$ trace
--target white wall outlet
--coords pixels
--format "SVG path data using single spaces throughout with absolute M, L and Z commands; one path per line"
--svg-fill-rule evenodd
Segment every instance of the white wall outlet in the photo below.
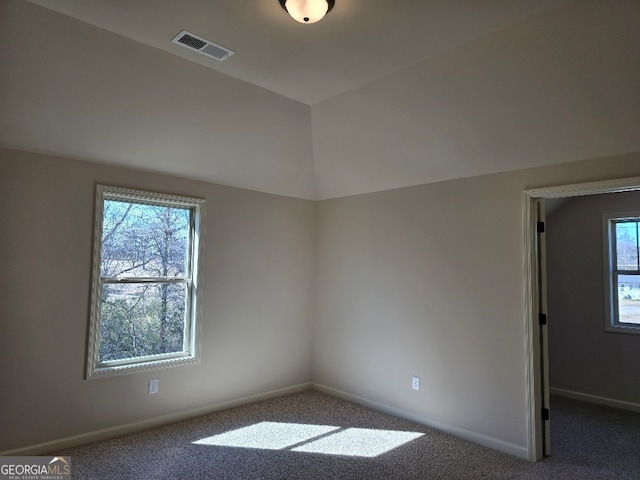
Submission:
M 159 385 L 159 380 L 158 378 L 154 378 L 149 380 L 148 393 L 151 394 L 156 394 L 158 393 Z
M 420 389 L 420 378 L 417 376 L 413 376 L 412 379 L 412 388 L 417 391 L 421 390 Z

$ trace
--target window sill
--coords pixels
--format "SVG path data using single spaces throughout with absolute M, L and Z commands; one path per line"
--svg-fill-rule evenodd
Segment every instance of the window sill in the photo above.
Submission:
M 162 369 L 195 364 L 199 364 L 199 358 L 194 356 L 175 358 L 165 359 L 161 359 L 131 364 L 112 366 L 97 367 L 92 371 L 87 371 L 86 380 L 92 380 L 117 376 L 157 370 Z

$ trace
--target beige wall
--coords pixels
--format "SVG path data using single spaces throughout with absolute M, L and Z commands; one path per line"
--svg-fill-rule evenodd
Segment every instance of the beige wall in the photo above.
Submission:
M 309 201 L 277 196 L 148 173 L 9 150 L 0 150 L 0 264 L 4 270 L 0 278 L 0 451 L 17 448 L 120 425 L 204 405 L 300 384 L 310 380 L 312 301 L 314 274 L 314 204 Z M 201 327 L 201 363 L 196 365 L 90 381 L 83 380 L 88 318 L 94 188 L 95 182 L 200 197 L 207 199 L 205 257 Z M 159 395 L 147 395 L 147 385 L 150 377 L 160 378 Z
M 640 404 L 640 335 L 625 334 L 605 331 L 604 277 L 602 233 L 602 213 L 640 211 L 640 191 L 573 198 L 547 220 L 547 258 L 549 318 L 550 383 L 552 387 L 615 400 Z
M 0 379 L 4 387 L 0 394 L 1 451 L 133 422 L 194 407 L 292 386 L 309 381 L 491 439 L 513 452 L 526 452 L 525 347 L 524 343 L 522 190 L 529 188 L 640 175 L 640 153 L 419 186 L 316 203 L 148 173 L 10 150 L 0 150 L 1 234 L 0 263 L 5 269 L 0 281 Z M 146 393 L 149 373 L 90 381 L 83 380 L 88 316 L 93 190 L 96 182 L 207 197 L 207 210 L 201 364 L 158 371 L 160 394 L 151 397 Z M 421 376 L 421 392 L 410 390 L 410 376 Z
M 524 189 L 640 175 L 640 153 L 425 185 L 319 202 L 318 214 L 317 313 L 314 335 L 313 377 L 316 382 L 456 428 L 484 436 L 492 445 L 496 439 L 509 451 L 526 454 L 527 437 L 526 424 L 525 348 L 522 195 Z M 421 391 L 411 389 L 411 375 L 421 376 Z
M 429 58 L 314 105 L 311 110 L 314 168 L 318 200 L 478 175 L 640 151 L 640 89 L 638 85 L 637 51 L 640 44 L 640 2 L 633 0 L 600 1 L 578 0 Z
M 0 145 L 16 149 L 58 154 L 76 158 L 173 174 L 216 183 L 301 198 L 313 198 L 314 187 L 309 106 L 294 101 L 198 64 L 22 0 L 0 1 L 0 44 L 5 45 L 0 60 L 3 74 L 0 79 Z M 183 27 L 180 19 L 173 19 L 165 43 Z M 156 13 L 165 16 L 161 8 Z

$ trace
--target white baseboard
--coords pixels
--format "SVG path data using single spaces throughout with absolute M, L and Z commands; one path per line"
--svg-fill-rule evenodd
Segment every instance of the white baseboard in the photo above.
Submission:
M 525 460 L 529 460 L 529 452 L 527 446 L 522 446 L 503 441 L 499 439 L 437 421 L 417 414 L 412 413 L 381 403 L 377 402 L 355 395 L 317 383 L 313 383 L 313 388 L 321 392 L 391 415 L 401 418 L 438 430 L 456 437 L 476 443 L 484 446 Z
M 586 402 L 598 404 L 620 409 L 622 409 L 636 412 L 640 412 L 640 404 L 636 403 L 618 400 L 610 398 L 577 392 L 569 390 L 552 387 L 550 387 L 549 392 L 552 395 L 569 398 Z
M 213 403 L 189 409 L 112 427 L 57 439 L 50 441 L 1 452 L 0 456 L 18 456 L 39 455 L 49 453 L 76 446 L 129 434 L 224 410 L 307 390 L 311 388 L 330 395 L 391 415 L 433 428 L 459 438 L 473 442 L 523 459 L 528 459 L 528 448 L 441 422 L 387 405 L 320 384 L 310 382 L 275 390 Z
M 216 412 L 278 397 L 311 389 L 312 383 L 304 383 L 284 388 L 213 403 L 193 408 L 158 416 L 126 424 L 80 434 L 57 439 L 50 441 L 6 451 L 0 452 L 0 456 L 20 456 L 39 455 L 62 450 L 63 449 L 129 434 Z

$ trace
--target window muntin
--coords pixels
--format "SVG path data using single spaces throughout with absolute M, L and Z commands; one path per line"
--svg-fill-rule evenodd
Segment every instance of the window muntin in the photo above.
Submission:
M 96 197 L 93 280 L 87 371 L 88 379 L 198 362 L 196 331 L 199 260 L 201 256 L 204 200 L 98 185 Z
M 603 214 L 603 235 L 605 250 L 605 279 L 606 323 L 605 328 L 609 331 L 632 333 L 640 333 L 640 212 L 621 214 Z

